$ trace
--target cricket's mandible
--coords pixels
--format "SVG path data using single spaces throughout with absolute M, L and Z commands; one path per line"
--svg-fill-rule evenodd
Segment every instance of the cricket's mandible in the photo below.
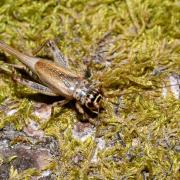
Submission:
M 76 104 L 83 114 L 83 108 L 80 106 L 82 105 L 86 107 L 95 113 L 98 113 L 100 107 L 100 103 L 102 96 L 99 91 L 91 86 L 84 78 L 77 74 L 72 72 L 69 68 L 67 59 L 63 57 L 62 53 L 60 51 L 54 41 L 49 40 L 43 45 L 48 45 L 53 55 L 55 62 L 37 57 L 27 55 L 18 51 L 1 41 L 0 42 L 0 49 L 1 49 L 19 59 L 23 66 L 11 65 L 16 68 L 22 68 L 26 70 L 35 76 L 37 82 L 30 81 L 16 76 L 16 80 L 20 83 L 29 87 L 43 94 L 54 96 L 61 96 L 65 97 L 65 100 L 68 101 L 76 98 L 77 103 Z

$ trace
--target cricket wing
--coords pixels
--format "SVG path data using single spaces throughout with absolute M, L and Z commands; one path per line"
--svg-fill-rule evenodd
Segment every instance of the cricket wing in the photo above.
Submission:
M 74 73 L 57 65 L 57 64 L 50 61 L 42 60 L 41 60 L 37 62 L 35 66 L 36 72 L 40 80 L 47 86 L 57 94 L 67 98 L 68 99 L 73 99 L 73 94 L 77 84 L 82 80 L 82 78 Z

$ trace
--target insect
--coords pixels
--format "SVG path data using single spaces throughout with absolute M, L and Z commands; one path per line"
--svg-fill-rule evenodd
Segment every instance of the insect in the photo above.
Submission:
M 41 48 L 45 45 L 48 45 L 52 53 L 55 62 L 49 60 L 27 55 L 18 51 L 0 40 L 0 49 L 1 49 L 19 59 L 25 66 L 13 65 L 11 64 L 13 67 L 26 70 L 26 72 L 30 73 L 35 77 L 38 82 L 34 82 L 20 77 L 15 77 L 15 80 L 21 84 L 27 86 L 36 91 L 50 96 L 62 96 L 66 99 L 55 104 L 61 104 L 61 105 L 65 104 L 71 100 L 76 99 L 76 106 L 80 113 L 84 113 L 83 105 L 87 108 L 92 112 L 98 114 L 102 98 L 102 96 L 99 90 L 95 88 L 90 84 L 81 76 L 73 72 L 69 68 L 68 61 L 63 56 L 61 52 L 58 48 L 56 44 L 53 40 L 48 40 Z

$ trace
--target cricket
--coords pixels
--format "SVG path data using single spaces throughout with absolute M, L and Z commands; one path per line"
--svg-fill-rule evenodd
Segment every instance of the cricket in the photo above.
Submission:
M 17 75 L 13 77 L 15 81 L 32 89 L 40 93 L 51 96 L 61 96 L 65 98 L 65 99 L 54 103 L 54 105 L 64 105 L 70 101 L 74 99 L 76 100 L 76 107 L 78 111 L 82 114 L 84 114 L 83 105 L 87 108 L 93 113 L 98 114 L 101 105 L 102 95 L 99 90 L 92 85 L 82 76 L 72 72 L 68 64 L 68 60 L 64 57 L 54 41 L 52 40 L 48 40 L 42 45 L 38 51 L 44 46 L 47 45 L 50 49 L 53 56 L 54 61 L 33 56 L 22 53 L 14 48 L 8 45 L 2 41 L 0 41 L 0 49 L 6 52 L 20 60 L 23 65 L 8 64 L 16 69 L 22 69 L 26 71 L 35 81 L 31 81 L 23 78 Z

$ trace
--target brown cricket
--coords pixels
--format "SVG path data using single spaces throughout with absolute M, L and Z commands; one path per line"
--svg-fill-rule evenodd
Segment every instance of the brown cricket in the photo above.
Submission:
M 16 76 L 15 80 L 22 84 L 31 88 L 32 89 L 44 94 L 51 96 L 61 96 L 65 97 L 65 100 L 60 102 L 60 104 L 64 104 L 68 102 L 73 99 L 76 99 L 76 106 L 82 114 L 84 111 L 82 106 L 84 106 L 91 110 L 94 113 L 99 113 L 100 103 L 102 96 L 100 92 L 90 84 L 81 76 L 73 72 L 69 69 L 68 60 L 64 58 L 62 54 L 54 41 L 48 40 L 41 48 L 45 45 L 49 45 L 48 46 L 53 54 L 54 62 L 50 61 L 51 60 L 43 59 L 38 57 L 30 56 L 20 52 L 1 41 L 0 42 L 0 49 L 1 49 L 19 59 L 24 66 L 14 65 L 10 64 L 16 68 L 23 69 L 30 73 L 31 71 L 31 75 L 35 75 L 37 82 L 30 81 Z

